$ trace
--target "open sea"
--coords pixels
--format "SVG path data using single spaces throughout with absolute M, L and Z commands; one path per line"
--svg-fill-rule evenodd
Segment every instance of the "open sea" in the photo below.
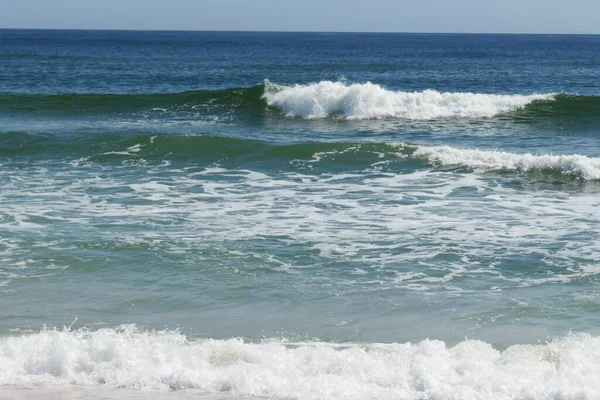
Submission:
M 600 36 L 83 31 L 0 30 L 0 399 L 199 399 L 364 400 L 592 400 L 600 398 Z

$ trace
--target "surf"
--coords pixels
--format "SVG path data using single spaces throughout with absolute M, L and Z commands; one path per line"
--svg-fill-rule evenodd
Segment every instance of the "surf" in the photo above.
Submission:
M 450 167 L 468 169 L 476 173 L 513 173 L 521 175 L 536 173 L 556 178 L 577 179 L 585 181 L 600 181 L 600 158 L 579 154 L 519 153 L 500 150 L 486 150 L 448 146 L 434 146 L 415 143 L 395 142 L 318 142 L 296 143 L 271 143 L 266 141 L 213 135 L 139 134 L 130 135 L 106 134 L 83 138 L 63 137 L 50 134 L 29 134 L 25 132 L 9 132 L 0 135 L 0 155 L 7 157 L 34 156 L 40 158 L 60 158 L 67 161 L 77 160 L 101 164 L 126 161 L 133 158 L 153 162 L 173 161 L 177 162 L 212 163 L 227 159 L 229 164 L 238 159 L 242 162 L 268 160 L 279 160 L 282 165 L 294 166 L 327 164 L 357 170 L 369 171 L 382 162 L 395 168 L 414 170 L 425 167 L 431 169 Z
M 354 399 L 375 398 L 384 399 L 407 398 L 447 399 L 451 398 L 472 399 L 556 398 L 567 399 L 597 398 L 600 394 L 600 369 L 595 361 L 600 355 L 600 339 L 587 334 L 571 335 L 542 344 L 533 345 L 525 344 L 499 349 L 484 341 L 468 340 L 453 344 L 427 339 L 417 343 L 329 343 L 317 341 L 294 342 L 283 339 L 265 339 L 259 342 L 250 342 L 239 338 L 225 339 L 190 338 L 177 331 L 146 331 L 132 325 L 124 325 L 115 329 L 107 328 L 94 331 L 45 329 L 40 332 L 0 338 L 0 384 L 6 387 L 140 389 L 151 391 L 195 390 L 239 396 L 260 396 L 269 398 L 336 399 Z

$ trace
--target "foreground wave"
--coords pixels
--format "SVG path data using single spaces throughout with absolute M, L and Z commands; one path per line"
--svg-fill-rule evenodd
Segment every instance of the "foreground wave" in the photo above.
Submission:
M 469 340 L 450 346 L 441 341 L 427 340 L 413 344 L 335 344 L 316 342 L 291 343 L 280 340 L 269 340 L 258 343 L 249 343 L 240 339 L 220 340 L 192 340 L 175 331 L 153 332 L 142 331 L 134 326 L 123 326 L 117 329 L 103 329 L 96 331 L 45 330 L 38 333 L 0 339 L 0 384 L 15 386 L 74 386 L 163 390 L 176 389 L 197 389 L 239 396 L 249 395 L 277 398 L 326 399 L 491 399 L 594 399 L 600 397 L 600 338 L 582 334 L 574 335 L 542 345 L 516 345 L 502 351 L 485 342 Z

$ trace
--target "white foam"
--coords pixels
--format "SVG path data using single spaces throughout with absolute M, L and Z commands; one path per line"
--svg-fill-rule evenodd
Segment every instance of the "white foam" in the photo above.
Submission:
M 423 157 L 433 162 L 448 166 L 463 166 L 485 170 L 504 170 L 522 172 L 537 170 L 542 171 L 552 171 L 589 180 L 595 180 L 600 179 L 600 158 L 594 158 L 581 155 L 534 155 L 529 153 L 519 154 L 500 151 L 487 151 L 475 149 L 460 149 L 447 146 L 425 146 L 418 149 L 412 154 L 417 157 Z
M 140 184 L 131 184 L 130 186 L 133 190 L 141 192 L 165 192 L 170 190 L 169 186 L 158 182 L 153 181 Z
M 287 116 L 313 119 L 326 117 L 332 115 L 340 115 L 347 119 L 399 118 L 413 120 L 427 120 L 439 118 L 474 118 L 489 117 L 517 110 L 536 100 L 551 100 L 554 94 L 510 95 L 463 93 L 443 93 L 433 90 L 426 90 L 422 92 L 408 92 L 388 90 L 376 84 L 369 83 L 348 85 L 340 82 L 324 81 L 306 85 L 284 86 L 272 84 L 266 81 L 264 97 L 269 105 L 277 107 Z
M 598 195 L 593 191 L 572 193 L 541 188 L 534 191 L 525 191 L 489 182 L 477 173 L 422 170 L 406 173 L 368 168 L 360 171 L 312 174 L 308 166 L 329 162 L 340 155 L 341 151 L 321 152 L 297 161 L 297 172 L 278 173 L 226 168 L 217 165 L 204 169 L 167 169 L 163 166 L 120 166 L 111 174 L 99 173 L 102 167 L 91 164 L 76 169 L 66 162 L 64 168 L 50 171 L 33 164 L 24 169 L 0 171 L 0 177 L 9 176 L 3 194 L 7 196 L 0 210 L 0 227 L 6 234 L 0 245 L 3 262 L 0 269 L 0 283 L 8 290 L 17 280 L 48 273 L 44 257 L 32 256 L 31 242 L 40 253 L 52 248 L 57 255 L 70 253 L 83 240 L 113 246 L 116 237 L 124 241 L 132 238 L 160 251 L 176 254 L 189 254 L 192 260 L 203 257 L 206 249 L 239 250 L 238 242 L 260 239 L 270 232 L 275 232 L 289 242 L 302 244 L 326 261 L 347 262 L 368 272 L 364 279 L 358 274 L 336 279 L 334 284 L 342 290 L 358 290 L 366 286 L 373 268 L 387 272 L 380 275 L 380 289 L 409 290 L 426 289 L 433 292 L 469 290 L 470 281 L 458 278 L 465 275 L 480 276 L 480 265 L 462 260 L 440 263 L 436 257 L 445 257 L 451 244 L 453 253 L 502 262 L 517 254 L 532 257 L 548 274 L 512 274 L 489 268 L 485 273 L 491 285 L 503 288 L 542 284 L 549 278 L 562 282 L 596 275 L 600 242 L 593 228 L 600 220 Z M 399 275 L 397 265 L 414 265 L 423 274 L 418 276 Z M 307 267 L 302 261 L 283 257 L 288 272 Z M 118 226 L 136 227 L 135 235 L 115 234 Z M 11 268 L 15 264 L 31 258 L 38 260 L 24 269 Z M 282 266 L 274 260 L 264 259 L 265 264 L 280 271 Z M 433 153 L 436 147 L 418 147 L 417 154 Z M 455 197 L 466 189 L 478 195 Z M 71 267 L 70 261 L 56 261 L 58 267 Z M 385 160 L 396 160 L 395 150 L 390 150 Z M 265 255 L 256 251 L 256 258 Z
M 468 340 L 453 346 L 434 340 L 425 340 L 416 344 L 332 344 L 316 342 L 290 343 L 278 339 L 251 344 L 240 339 L 220 340 L 191 340 L 177 332 L 144 332 L 132 326 L 125 326 L 118 329 L 103 329 L 91 332 L 45 330 L 39 333 L 0 339 L 0 385 L 48 387 L 65 386 L 158 390 L 181 389 L 196 389 L 238 396 L 264 396 L 269 398 L 326 399 L 490 399 L 596 399 L 600 397 L 600 338 L 588 335 L 574 335 L 542 345 L 515 345 L 501 352 L 485 342 Z

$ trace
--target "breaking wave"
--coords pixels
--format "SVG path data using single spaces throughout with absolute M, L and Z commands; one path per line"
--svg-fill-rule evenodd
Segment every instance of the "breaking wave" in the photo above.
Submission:
M 519 154 L 500 151 L 487 151 L 475 149 L 461 149 L 448 146 L 425 146 L 416 148 L 412 156 L 424 158 L 430 162 L 448 166 L 462 166 L 480 170 L 491 171 L 495 170 L 502 171 L 528 172 L 537 171 L 568 175 L 587 180 L 600 180 L 600 159 L 581 155 L 551 155 Z
M 507 94 L 447 93 L 430 90 L 419 92 L 392 91 L 371 83 L 354 84 L 326 81 L 303 85 L 282 85 L 264 81 L 266 83 L 254 86 L 213 90 L 197 90 L 178 93 L 147 93 L 131 94 L 107 93 L 21 94 L 0 94 L 0 113 L 21 114 L 44 114 L 76 116 L 154 111 L 173 112 L 183 111 L 201 113 L 204 109 L 213 112 L 220 106 L 225 110 L 254 110 L 262 112 L 267 106 L 271 106 L 290 116 L 313 119 L 334 115 L 349 119 L 399 118 L 413 120 L 423 120 L 445 118 L 484 118 L 524 110 L 518 118 L 570 118 L 595 117 L 600 103 L 600 97 L 559 94 L 537 94 L 529 95 Z
M 307 161 L 314 163 L 320 161 L 347 165 L 353 168 L 369 168 L 375 162 L 385 160 L 397 163 L 405 163 L 408 168 L 420 168 L 419 163 L 425 161 L 429 166 L 464 167 L 479 171 L 502 171 L 520 173 L 538 172 L 543 174 L 588 180 L 600 180 L 600 158 L 576 154 L 564 155 L 520 153 L 439 146 L 399 143 L 314 142 L 291 144 L 276 144 L 255 140 L 206 135 L 191 136 L 183 135 L 135 135 L 128 137 L 116 134 L 93 136 L 87 141 L 64 140 L 54 135 L 39 135 L 22 132 L 11 132 L 0 135 L 0 156 L 9 157 L 29 156 L 46 157 L 49 151 L 54 158 L 70 159 L 83 157 L 91 162 L 120 162 L 124 159 L 133 158 L 149 161 L 204 162 L 210 163 L 228 159 L 232 162 L 240 157 L 241 162 L 279 159 L 282 165 L 293 165 Z M 333 157 L 321 157 L 326 153 Z
M 443 93 L 433 90 L 417 92 L 390 91 L 376 84 L 369 83 L 348 85 L 340 82 L 323 81 L 307 85 L 281 86 L 266 81 L 264 96 L 270 106 L 278 107 L 286 116 L 311 119 L 322 118 L 332 115 L 339 115 L 347 119 L 399 118 L 413 120 L 427 120 L 441 118 L 472 118 L 491 117 L 521 109 L 535 101 L 545 101 L 554 99 L 555 94 L 511 95 L 463 93 Z
M 573 335 L 541 345 L 516 345 L 502 351 L 485 342 L 469 340 L 451 346 L 437 340 L 425 340 L 419 343 L 363 344 L 336 344 L 317 342 L 290 343 L 283 340 L 268 340 L 258 343 L 249 343 L 240 339 L 220 340 L 192 340 L 175 331 L 153 332 L 143 331 L 132 325 L 119 328 L 91 331 L 45 330 L 38 333 L 0 339 L 0 385 L 48 387 L 59 386 L 121 388 L 154 390 L 197 389 L 234 396 L 264 396 L 269 398 L 332 399 L 496 399 L 594 399 L 600 397 L 600 339 L 589 335 Z
M 502 115 L 521 123 L 550 119 L 566 120 L 597 124 L 600 96 L 582 96 L 563 94 L 535 94 L 529 95 L 509 94 L 447 93 L 430 90 L 419 92 L 391 91 L 373 83 L 349 84 L 327 81 L 302 85 L 282 85 L 266 81 L 256 86 L 211 90 L 195 90 L 178 93 L 140 93 L 136 94 L 110 93 L 18 94 L 5 93 L 0 95 L 0 114 L 15 115 L 61 115 L 71 117 L 132 114 L 141 117 L 157 117 L 172 118 L 182 113 L 188 116 L 200 117 L 205 114 L 213 116 L 237 111 L 260 117 L 270 105 L 276 112 L 288 116 L 309 119 L 319 119 L 331 116 L 351 120 L 386 119 L 401 119 L 423 121 L 447 118 L 477 119 Z

